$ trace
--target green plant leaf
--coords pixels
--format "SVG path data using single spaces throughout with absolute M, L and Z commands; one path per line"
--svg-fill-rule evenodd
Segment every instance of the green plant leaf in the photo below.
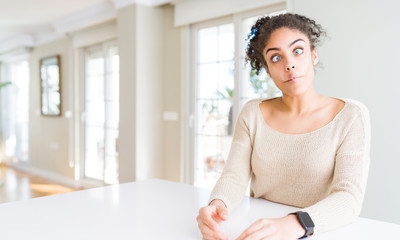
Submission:
M 2 88 L 6 86 L 11 84 L 11 82 L 2 82 L 4 83 L 0 83 L 0 88 Z

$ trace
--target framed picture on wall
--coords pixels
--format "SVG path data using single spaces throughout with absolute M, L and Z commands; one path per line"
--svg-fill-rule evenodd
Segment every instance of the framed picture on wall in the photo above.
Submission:
M 40 61 L 40 65 L 41 99 L 41 111 L 42 115 L 47 116 L 60 116 L 61 114 L 61 70 L 60 56 L 60 55 L 43 58 Z

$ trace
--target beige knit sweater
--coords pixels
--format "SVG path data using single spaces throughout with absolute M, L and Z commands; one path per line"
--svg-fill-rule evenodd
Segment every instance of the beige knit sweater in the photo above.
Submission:
M 360 213 L 366 185 L 370 158 L 370 127 L 368 110 L 362 103 L 351 100 L 345 100 L 345 105 L 332 121 L 320 129 L 304 134 L 284 134 L 269 127 L 263 119 L 259 106 L 263 99 L 255 99 L 245 104 L 238 118 L 228 160 L 221 176 L 213 190 L 210 199 L 222 199 L 231 212 L 242 200 L 249 181 L 251 178 L 251 196 L 301 208 L 309 213 L 315 225 L 315 233 L 327 231 L 349 223 L 355 220 Z

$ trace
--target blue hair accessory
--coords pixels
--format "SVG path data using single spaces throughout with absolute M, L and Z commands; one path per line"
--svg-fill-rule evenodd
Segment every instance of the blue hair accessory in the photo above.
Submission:
M 251 29 L 253 30 L 249 33 L 248 38 L 250 40 L 252 40 L 256 35 L 258 31 L 258 28 L 253 28 L 255 29 Z

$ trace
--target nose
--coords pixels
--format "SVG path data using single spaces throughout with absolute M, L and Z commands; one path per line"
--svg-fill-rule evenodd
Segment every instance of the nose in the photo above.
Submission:
M 285 68 L 286 71 L 289 71 L 294 69 L 297 67 L 293 64 L 288 64 Z

